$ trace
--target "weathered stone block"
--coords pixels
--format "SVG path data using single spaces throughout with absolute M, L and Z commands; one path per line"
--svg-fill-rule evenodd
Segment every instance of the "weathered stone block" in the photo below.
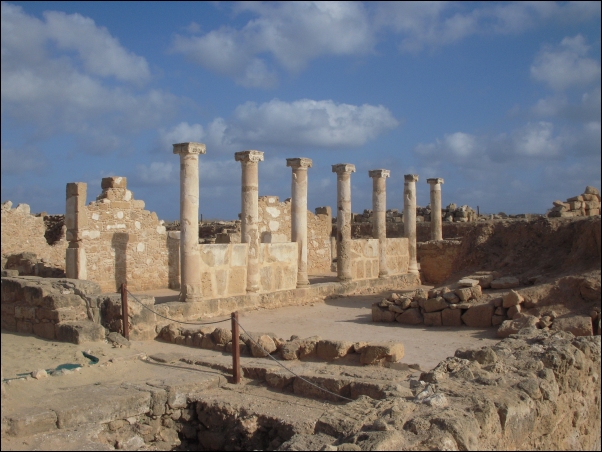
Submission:
M 101 325 L 88 321 L 82 321 L 80 322 L 69 322 L 59 323 L 55 325 L 55 336 L 57 340 L 77 344 L 90 341 L 99 341 L 104 340 L 106 331 Z
M 556 330 L 560 330 L 570 332 L 576 336 L 589 336 L 593 335 L 593 331 L 592 320 L 590 316 L 580 315 L 570 315 L 572 316 L 563 317 L 554 319 L 551 329 Z
M 441 312 L 426 312 L 428 313 L 424 313 L 423 318 L 425 327 L 426 326 L 441 326 L 442 324 L 442 317 Z
M 517 277 L 503 277 L 502 278 L 496 279 L 491 282 L 491 288 L 496 289 L 508 289 L 518 287 L 520 283 Z
M 458 296 L 461 301 L 466 301 L 472 298 L 473 297 L 473 293 L 471 289 L 472 288 L 459 288 L 455 290 L 455 294 Z
M 524 328 L 536 327 L 538 320 L 536 317 L 528 315 L 523 315 L 516 319 L 510 320 L 506 320 L 502 323 L 497 332 L 497 337 L 504 338 L 509 336 L 509 335 L 518 333 L 518 331 Z
M 503 298 L 503 302 L 502 307 L 507 308 L 521 304 L 524 300 L 524 297 L 517 292 L 513 290 L 511 290 L 506 294 L 505 294 Z
M 360 359 L 361 364 L 375 364 L 381 361 L 396 362 L 403 358 L 405 352 L 403 344 L 388 342 L 386 343 L 370 343 L 362 348 Z
M 101 187 L 103 190 L 112 188 L 116 188 L 127 189 L 127 177 L 105 177 L 107 178 L 102 178 Z
M 420 311 L 420 309 L 416 308 L 410 308 L 403 313 L 396 316 L 396 321 L 402 324 L 414 325 L 423 323 L 423 317 Z
M 441 297 L 435 298 L 426 300 L 423 305 L 424 310 L 428 313 L 439 311 L 448 308 L 449 304 L 445 300 L 445 299 Z M 425 318 L 425 324 L 426 322 L 426 316 Z
M 441 322 L 443 326 L 462 326 L 462 319 L 461 321 L 462 311 L 459 309 L 444 309 L 441 313 Z
M 467 310 L 462 316 L 462 320 L 467 326 L 472 327 L 488 327 L 492 325 L 491 323 L 494 310 L 494 306 L 488 303 L 486 304 L 476 305 Z
M 353 343 L 348 341 L 320 340 L 317 345 L 317 355 L 320 359 L 329 360 L 333 360 L 342 357 L 346 355 L 351 351 L 353 351 Z
M 377 303 L 372 304 L 372 321 L 377 322 L 391 322 L 395 321 L 395 313 L 386 308 L 381 308 Z

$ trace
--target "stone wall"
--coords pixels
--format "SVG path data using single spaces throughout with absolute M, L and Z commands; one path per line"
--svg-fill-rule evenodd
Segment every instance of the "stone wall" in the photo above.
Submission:
M 599 190 L 596 188 L 588 185 L 585 189 L 583 194 L 569 198 L 564 202 L 557 200 L 553 202 L 553 207 L 548 213 L 548 217 L 567 217 L 590 216 L 595 216 L 600 215 L 600 206 L 601 198 Z
M 174 269 L 168 268 L 177 264 L 178 259 L 170 259 L 167 241 L 168 237 L 165 228 L 155 213 L 144 209 L 145 203 L 141 200 L 135 200 L 132 192 L 128 190 L 126 178 L 122 177 L 103 178 L 102 185 L 102 192 L 95 200 L 85 206 L 85 187 L 80 188 L 79 198 L 83 196 L 83 201 L 69 202 L 74 196 L 68 199 L 66 221 L 68 229 L 67 237 L 80 254 L 80 267 L 85 266 L 85 273 L 81 267 L 78 277 L 96 281 L 100 286 L 102 291 L 117 291 L 123 282 L 127 281 L 130 290 L 146 290 L 174 286 Z M 70 205 L 78 206 L 79 211 L 70 211 Z M 74 222 L 70 224 L 70 216 L 75 216 Z
M 297 243 L 291 242 L 283 243 L 264 243 L 260 244 L 260 254 L 259 258 L 260 266 L 260 292 L 269 292 L 293 289 L 296 287 L 297 279 L 297 257 L 298 259 Z
M 378 278 L 379 272 L 379 241 L 376 239 L 360 239 L 356 240 L 352 240 L 351 253 L 351 272 L 353 280 L 357 280 Z
M 202 294 L 204 298 L 215 298 L 246 294 L 247 272 L 247 262 L 248 244 L 232 244 L 207 244 L 199 245 L 201 258 L 201 264 Z
M 454 265 L 460 251 L 461 241 L 455 240 L 443 240 L 441 241 L 436 241 L 418 242 L 417 258 L 420 264 L 420 272 L 424 281 L 432 284 L 437 284 L 441 283 L 451 276 L 452 273 L 456 270 Z
M 50 266 L 65 269 L 65 251 L 67 247 L 64 231 L 61 238 L 52 245 L 49 245 L 45 237 L 46 229 L 43 216 L 37 216 L 30 214 L 30 207 L 26 204 L 20 204 L 13 210 L 11 201 L 2 204 L 1 213 L 1 249 L 2 259 L 12 255 L 23 253 L 34 253 L 36 257 Z
M 387 267 L 390 275 L 400 274 L 404 274 L 408 272 L 409 264 L 409 243 L 407 238 L 387 238 L 387 246 L 386 250 L 387 262 Z
M 307 211 L 308 267 L 308 274 L 317 274 L 330 272 L 331 261 L 330 244 L 330 238 L 332 227 L 332 216 L 330 207 L 318 207 L 315 214 Z M 291 203 L 290 198 L 283 202 L 279 202 L 279 196 L 264 196 L 259 198 L 259 229 L 262 243 L 291 242 Z

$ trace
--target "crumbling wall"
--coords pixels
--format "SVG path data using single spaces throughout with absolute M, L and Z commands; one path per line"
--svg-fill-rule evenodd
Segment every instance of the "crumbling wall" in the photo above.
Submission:
M 330 246 L 330 238 L 332 227 L 332 216 L 330 207 L 318 207 L 315 214 L 307 211 L 308 265 L 308 274 L 317 274 L 329 272 L 331 263 Z M 279 202 L 279 196 L 264 196 L 259 198 L 259 214 L 258 223 L 262 243 L 278 243 L 291 241 L 291 200 L 287 199 L 283 202 Z
M 420 264 L 420 272 L 424 281 L 433 284 L 440 284 L 449 278 L 456 269 L 455 263 L 461 247 L 461 241 L 455 240 L 443 240 L 439 241 L 417 242 L 417 258 Z
M 49 245 L 45 235 L 47 231 L 43 216 L 37 216 L 30 214 L 30 207 L 26 204 L 20 204 L 13 210 L 11 201 L 2 204 L 1 213 L 1 252 L 4 266 L 4 260 L 9 256 L 24 253 L 34 253 L 38 259 L 52 267 L 65 270 L 65 251 L 67 247 L 67 242 L 65 238 L 64 228 L 57 241 L 55 236 L 54 245 Z
M 103 291 L 117 291 L 122 283 L 127 281 L 130 290 L 145 290 L 169 287 L 171 278 L 172 287 L 174 269 L 169 269 L 176 264 L 177 259 L 170 259 L 166 229 L 155 213 L 144 209 L 145 203 L 141 200 L 135 200 L 131 191 L 127 189 L 127 182 L 125 177 L 111 177 L 102 179 L 102 192 L 95 200 L 85 206 L 85 187 L 80 188 L 81 193 L 68 199 L 67 217 L 68 237 L 73 247 L 79 254 L 78 266 L 86 270 L 77 277 L 92 280 L 98 283 Z M 68 201 L 79 196 L 84 198 L 82 202 Z M 70 212 L 69 205 L 78 206 L 75 212 Z M 75 218 L 72 225 L 70 218 L 72 214 Z
M 600 206 L 601 198 L 599 190 L 596 188 L 591 186 L 587 186 L 583 194 L 570 198 L 565 202 L 557 200 L 553 202 L 553 207 L 548 213 L 548 217 L 567 217 L 590 216 L 600 215 Z

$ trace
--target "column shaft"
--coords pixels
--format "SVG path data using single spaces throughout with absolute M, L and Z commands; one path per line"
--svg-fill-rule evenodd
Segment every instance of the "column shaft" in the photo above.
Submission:
M 412 273 L 418 274 L 416 232 L 416 181 L 418 181 L 418 175 L 409 174 L 404 176 L 404 213 L 403 217 L 404 225 L 404 236 L 409 240 L 409 272 Z
M 307 258 L 308 253 L 307 244 L 307 176 L 307 169 L 312 166 L 312 160 L 304 158 L 296 158 L 294 159 L 287 159 L 287 166 L 292 167 L 292 177 L 291 226 L 291 233 L 292 241 L 298 243 L 298 258 L 297 287 L 309 285 L 307 269 L 308 265 Z
M 387 170 L 373 170 L 369 171 L 369 175 L 373 180 L 373 190 L 372 194 L 373 212 L 373 238 L 379 239 L 379 277 L 385 277 L 390 273 L 387 266 L 386 249 L 387 245 L 386 232 L 386 179 L 391 173 Z
M 241 207 L 241 243 L 249 243 L 247 265 L 247 292 L 258 292 L 260 288 L 260 274 L 259 251 L 260 240 L 258 226 L 258 162 L 264 160 L 263 152 L 250 150 L 235 153 L 235 160 L 240 161 L 242 168 Z
M 441 184 L 445 181 L 441 178 L 426 179 L 430 186 L 431 221 L 431 240 L 443 240 L 442 229 L 442 213 L 441 190 Z
M 337 173 L 337 276 L 340 281 L 352 280 L 351 263 L 351 184 L 350 182 L 351 172 L 355 172 L 355 166 L 350 164 L 338 164 L 332 166 L 332 171 Z
M 181 281 L 180 294 L 180 302 L 192 302 L 199 301 L 202 297 L 202 287 L 200 263 L 199 234 L 199 223 L 198 219 L 199 205 L 199 154 L 205 154 L 206 148 L 204 144 L 198 143 L 181 143 L 173 145 L 173 152 L 180 155 L 180 277 Z

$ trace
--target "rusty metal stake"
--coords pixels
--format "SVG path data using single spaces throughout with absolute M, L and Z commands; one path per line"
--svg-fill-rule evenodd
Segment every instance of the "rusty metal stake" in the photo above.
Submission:
M 232 347 L 233 369 L 233 384 L 239 384 L 241 376 L 240 367 L 240 357 L 239 336 L 238 313 L 237 311 L 231 314 L 232 330 Z
M 129 341 L 129 328 L 128 305 L 127 288 L 127 284 L 124 282 L 121 287 L 121 294 L 122 314 L 123 336 Z

